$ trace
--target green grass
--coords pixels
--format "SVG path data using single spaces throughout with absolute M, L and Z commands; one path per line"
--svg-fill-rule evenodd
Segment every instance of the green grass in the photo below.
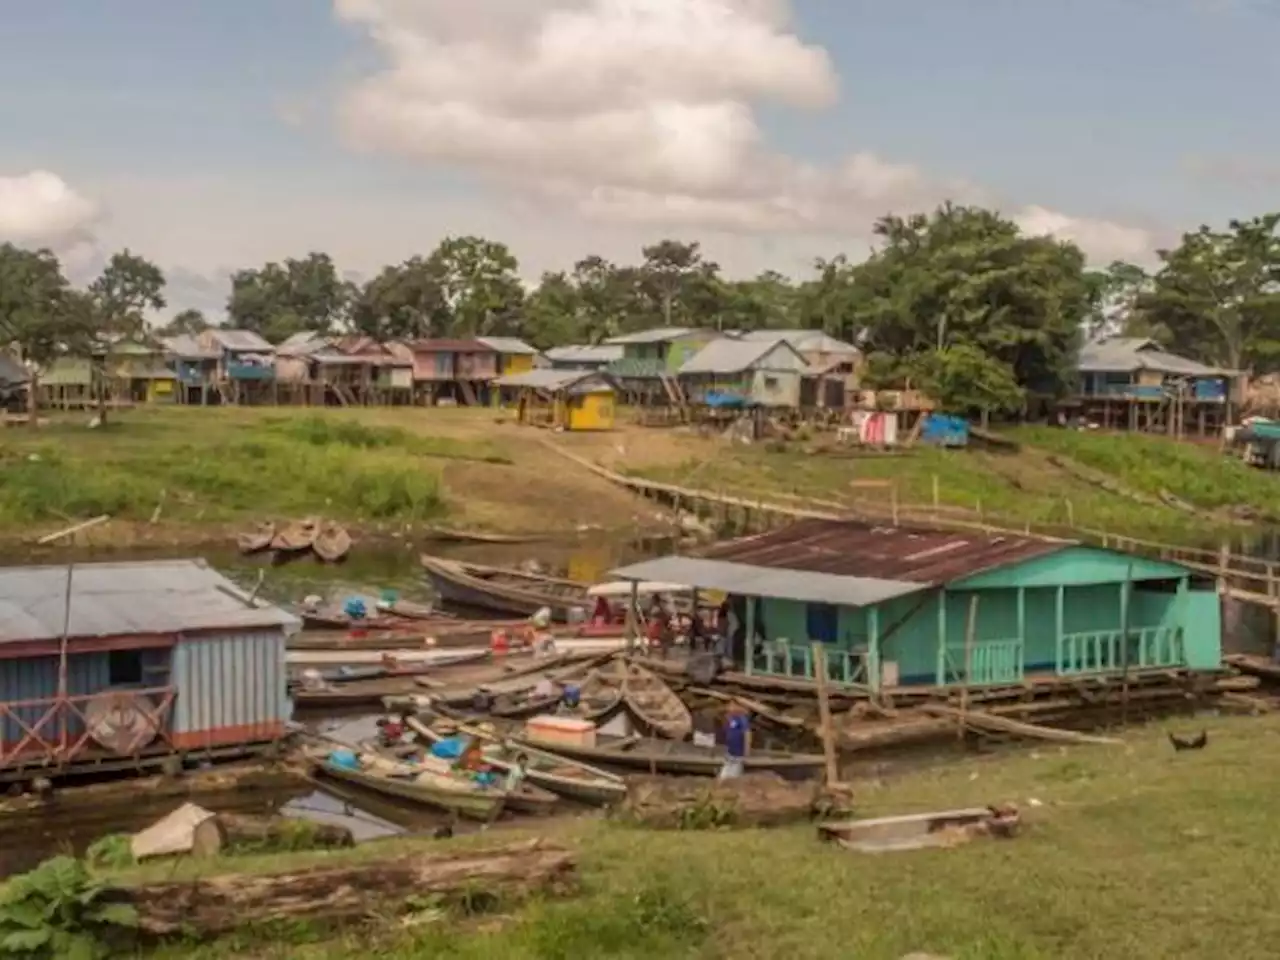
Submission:
M 984 841 L 952 849 L 862 856 L 819 844 L 810 826 L 768 831 L 661 834 L 591 820 L 544 828 L 581 852 L 582 896 L 509 910 L 499 920 L 472 918 L 429 926 L 416 935 L 352 930 L 334 937 L 314 928 L 295 929 L 273 944 L 256 936 L 166 951 L 161 956 L 201 958 L 262 957 L 339 960 L 377 955 L 391 960 L 615 958 L 687 960 L 895 960 L 916 949 L 964 960 L 1259 959 L 1274 957 L 1280 922 L 1274 906 L 1280 896 L 1280 833 L 1273 829 L 1274 788 L 1280 773 L 1280 720 L 1232 718 L 1209 721 L 1210 745 L 1202 752 L 1175 754 L 1165 739 L 1165 730 L 1196 731 L 1198 720 L 1133 732 L 1122 747 L 1045 747 L 916 772 L 891 781 L 857 783 L 862 812 L 869 816 L 1011 801 L 1022 807 L 1026 831 L 1013 841 Z M 369 857 L 419 841 L 400 840 L 345 852 L 248 859 L 250 871 L 285 869 L 336 858 Z M 215 870 L 215 866 L 187 863 L 176 866 L 178 878 Z
M 1239 537 L 1243 528 L 1212 510 L 1242 504 L 1271 515 L 1280 492 L 1280 478 L 1247 466 L 1212 449 L 1149 437 L 1083 434 L 1060 430 L 1025 429 L 1011 433 L 1024 446 L 1020 451 L 912 449 L 897 455 L 815 453 L 811 441 L 795 442 L 782 449 L 767 443 L 721 450 L 714 458 L 637 471 L 645 477 L 696 488 L 766 500 L 782 496 L 850 504 L 861 501 L 888 513 L 895 495 L 900 505 L 933 511 L 937 493 L 938 514 L 1018 527 L 1029 523 L 1039 528 L 1085 527 L 1104 532 L 1195 545 L 1214 545 L 1225 536 Z M 1049 461 L 1050 453 L 1062 454 L 1110 475 L 1133 492 L 1152 495 L 1167 491 L 1205 510 L 1194 515 L 1160 505 L 1141 504 L 1075 478 Z
M 0 435 L 0 530 L 109 514 L 116 520 L 148 521 L 160 503 L 165 522 L 201 524 L 318 514 L 352 522 L 429 520 L 446 512 L 439 470 L 449 460 L 509 463 L 490 444 L 419 435 L 394 427 L 373 426 L 335 414 L 253 416 L 215 410 L 134 410 L 103 429 L 87 429 L 81 416 L 34 432 L 12 428 Z

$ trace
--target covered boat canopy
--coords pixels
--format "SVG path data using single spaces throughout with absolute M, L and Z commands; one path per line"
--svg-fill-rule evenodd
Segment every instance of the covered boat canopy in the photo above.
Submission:
M 630 596 L 634 587 L 638 595 L 650 596 L 656 594 L 679 593 L 688 593 L 692 591 L 693 586 L 662 582 L 644 582 L 634 583 L 626 580 L 601 583 L 591 586 L 586 593 L 591 597 L 622 598 Z

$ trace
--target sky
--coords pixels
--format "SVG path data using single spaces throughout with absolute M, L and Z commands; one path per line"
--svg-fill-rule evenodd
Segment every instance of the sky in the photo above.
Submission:
M 667 237 L 695 241 L 732 276 L 772 270 L 803 278 L 817 256 L 866 256 L 877 216 L 927 210 L 946 199 L 996 206 L 1029 231 L 1074 239 L 1096 262 L 1147 261 L 1183 231 L 1280 208 L 1280 126 L 1273 110 L 1280 84 L 1280 0 L 244 0 L 44 0 L 7 3 L 0 38 L 0 241 L 54 248 L 75 280 L 90 277 L 112 251 L 128 247 L 167 271 L 170 307 L 221 310 L 232 270 L 323 249 L 355 278 L 432 249 L 446 235 L 475 234 L 509 244 L 529 281 L 591 253 L 634 263 L 642 245 Z

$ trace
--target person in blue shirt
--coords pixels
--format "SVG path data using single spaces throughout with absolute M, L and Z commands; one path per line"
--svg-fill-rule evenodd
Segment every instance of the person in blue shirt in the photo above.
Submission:
M 745 710 L 735 704 L 728 708 L 724 733 L 725 749 L 725 757 L 719 775 L 720 780 L 739 777 L 744 774 L 744 764 L 749 742 L 749 717 Z

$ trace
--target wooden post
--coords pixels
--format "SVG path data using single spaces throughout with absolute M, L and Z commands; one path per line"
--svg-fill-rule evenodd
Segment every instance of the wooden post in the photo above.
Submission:
M 890 486 L 892 523 L 895 528 L 899 525 L 899 507 L 896 483 Z
M 69 740 L 68 721 L 65 699 L 68 693 L 68 648 L 70 627 L 74 563 L 68 563 L 64 601 L 64 619 L 59 651 L 58 687 L 57 691 L 59 718 L 59 763 L 64 762 Z
M 826 765 L 826 779 L 828 786 L 839 783 L 839 774 L 834 735 L 827 685 L 828 681 L 826 652 L 822 642 L 813 642 L 812 647 L 812 655 L 819 707 L 820 731 Z
M 961 693 L 960 721 L 958 729 L 958 739 L 963 740 L 965 735 L 969 705 L 969 689 L 971 682 L 972 656 L 976 630 L 976 623 L 979 599 L 975 592 L 971 597 L 967 616 L 964 646 L 964 675 Z
M 940 486 L 938 474 L 932 474 L 932 505 L 935 511 L 940 507 Z
M 634 653 L 637 636 L 638 581 L 632 580 L 625 623 L 626 647 L 628 654 Z
M 1230 571 L 1230 561 L 1231 557 L 1230 544 L 1226 542 L 1221 544 L 1219 551 L 1218 563 L 1219 573 L 1218 577 L 1219 593 L 1225 595 L 1228 588 L 1228 574 Z

